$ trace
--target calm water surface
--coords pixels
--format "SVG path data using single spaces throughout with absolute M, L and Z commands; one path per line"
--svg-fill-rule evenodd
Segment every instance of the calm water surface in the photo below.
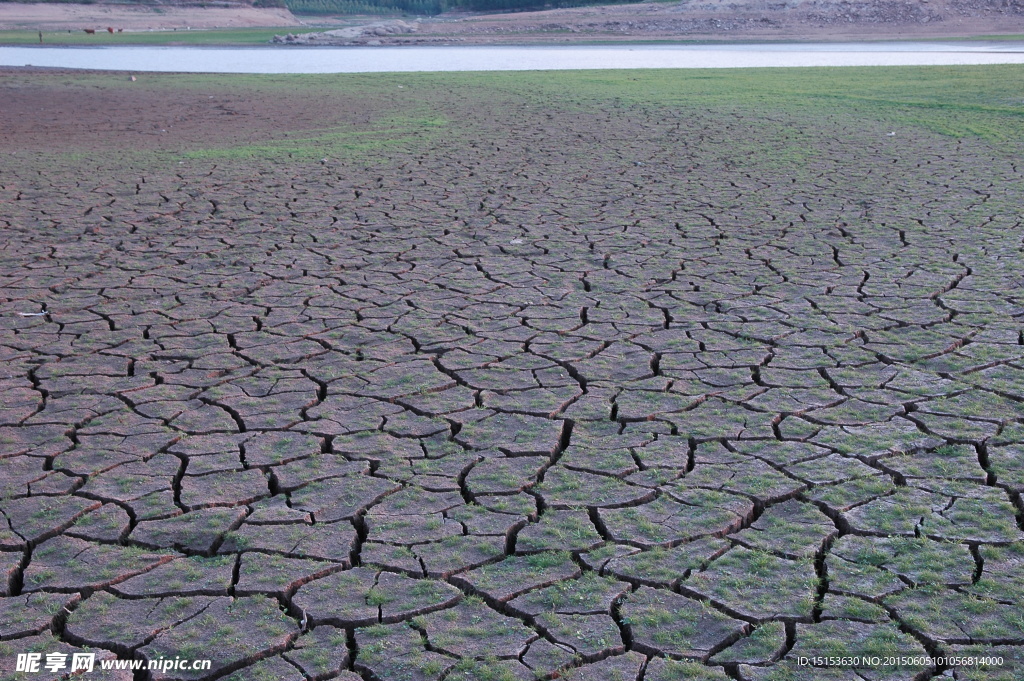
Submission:
M 327 48 L 290 47 L 238 48 L 152 47 L 67 48 L 47 47 L 0 47 L 0 66 L 35 66 L 147 72 L 291 73 L 354 73 L 379 72 L 560 70 L 575 69 L 784 67 L 821 66 L 1017 64 L 1024 63 L 1024 42 L 887 42 L 883 43 L 838 43 L 687 45 L 545 46 L 502 47 L 480 46 L 437 47 L 349 47 Z

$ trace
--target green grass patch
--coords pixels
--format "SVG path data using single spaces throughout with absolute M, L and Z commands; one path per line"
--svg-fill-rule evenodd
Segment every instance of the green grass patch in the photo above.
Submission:
M 318 157 L 333 158 L 346 158 L 359 155 L 380 154 L 390 150 L 399 150 L 424 141 L 430 132 L 444 128 L 448 123 L 445 119 L 437 117 L 417 119 L 394 117 L 379 122 L 380 126 L 372 130 L 330 130 L 252 145 L 194 150 L 183 153 L 179 157 L 194 160 L 213 159 L 289 158 L 299 160 L 310 160 Z
M 690 108 L 751 111 L 797 115 L 811 123 L 817 116 L 861 118 L 890 125 L 898 135 L 914 129 L 957 138 L 978 137 L 1001 147 L 1009 143 L 1018 148 L 1024 134 L 1024 65 L 988 66 L 803 68 L 781 69 L 642 70 L 493 73 L 366 74 L 286 77 L 280 81 L 312 89 L 344 89 L 349 92 L 394 91 L 399 84 L 405 88 L 404 98 L 415 97 L 428 101 L 447 95 L 449 101 L 506 101 L 523 109 L 524 117 L 538 113 L 534 107 L 576 108 L 590 110 L 595 106 L 664 106 L 680 108 L 681 113 Z M 256 77 L 249 81 L 267 88 L 270 78 Z
M 274 35 L 309 30 L 302 27 L 254 28 L 133 31 L 111 34 L 99 28 L 94 36 L 87 34 L 82 30 L 42 31 L 42 46 L 61 46 L 65 45 L 82 46 L 169 45 L 208 46 L 235 45 L 268 45 Z M 0 30 L 0 45 L 40 45 L 39 32 L 35 30 Z
M 882 121 L 897 127 L 923 129 L 951 137 L 980 137 L 999 144 L 1019 140 L 1024 129 L 1024 67 L 1016 65 L 986 66 L 884 67 L 836 67 L 779 69 L 631 70 L 539 73 L 430 74 L 430 78 L 450 78 L 466 86 L 492 85 L 505 91 L 516 92 L 528 102 L 540 105 L 553 100 L 585 106 L 600 100 L 627 105 L 648 105 L 778 111 L 810 116 L 856 116 Z

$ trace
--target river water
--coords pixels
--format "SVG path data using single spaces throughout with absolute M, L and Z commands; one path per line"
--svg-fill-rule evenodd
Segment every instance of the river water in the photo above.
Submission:
M 437 47 L 258 47 L 254 48 L 138 47 L 72 48 L 44 47 L 0 47 L 0 65 L 53 67 L 146 72 L 279 73 L 356 73 L 381 72 L 554 70 L 585 69 L 789 67 L 903 65 L 962 65 L 1024 63 L 1024 42 L 949 42 L 806 43 L 698 45 L 531 46 L 511 47 L 477 46 Z

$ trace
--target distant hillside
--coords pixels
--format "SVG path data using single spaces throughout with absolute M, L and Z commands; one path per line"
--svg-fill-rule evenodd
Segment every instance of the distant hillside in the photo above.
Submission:
M 715 22 L 738 26 L 755 23 L 786 25 L 794 24 L 881 26 L 965 22 L 980 17 L 997 20 L 1001 16 L 1014 21 L 1024 15 L 1024 0 L 669 0 L 549 0 L 111 0 L 0 0 L 0 3 L 40 3 L 80 4 L 109 7 L 286 8 L 294 13 L 327 15 L 348 14 L 403 14 L 428 16 L 451 12 L 457 13 L 474 12 L 483 13 L 524 12 L 594 6 L 623 7 L 636 4 L 655 5 L 657 15 L 675 15 L 680 20 L 686 17 L 704 17 L 712 28 Z M 649 14 L 651 10 L 642 10 L 640 14 Z
M 286 7 L 285 0 L 0 0 L 0 3 L 29 4 L 66 4 L 141 7 L 188 7 L 211 8 L 251 7 L 259 8 L 264 7 Z
M 602 4 L 622 4 L 644 0 L 522 0 L 111 0 L 0 0 L 0 3 L 11 2 L 24 4 L 49 3 L 141 6 L 194 7 L 286 7 L 294 13 L 331 15 L 338 14 L 388 14 L 401 13 L 419 15 L 435 15 L 448 11 L 509 11 L 575 7 Z
M 46 2 L 33 2 L 0 0 L 0 30 L 82 31 L 114 29 L 128 32 L 228 28 L 247 28 L 295 26 L 300 23 L 280 0 L 188 0 L 129 2 L 99 2 L 50 0 Z
M 538 0 L 285 0 L 288 8 L 295 13 L 308 14 L 371 14 L 400 13 L 418 15 L 435 15 L 451 11 L 459 12 L 472 11 L 486 12 L 507 11 L 531 11 L 547 9 L 579 7 L 595 5 L 626 4 L 643 2 L 643 0 Z
M 287 0 L 297 12 L 309 7 L 326 9 L 331 2 L 358 2 L 376 12 L 386 7 L 419 7 L 434 2 L 434 9 L 457 10 L 433 19 L 412 22 L 413 30 L 407 30 L 409 21 L 383 21 L 361 27 L 362 32 L 350 30 L 283 36 L 282 42 L 293 44 L 352 45 L 507 44 L 598 41 L 623 42 L 639 40 L 791 40 L 812 41 L 937 39 L 960 37 L 1024 34 L 1024 0 L 681 0 L 612 4 L 595 2 L 583 7 L 579 0 L 564 2 L 573 7 L 533 9 L 535 0 Z M 499 7 L 489 12 L 465 12 L 467 8 L 482 9 L 494 2 Z
M 0 0 L 0 3 L 10 2 L 24 4 L 47 3 L 144 6 L 193 7 L 286 7 L 295 13 L 312 14 L 385 14 L 402 13 L 420 15 L 435 15 L 448 11 L 508 11 L 574 7 L 602 4 L 620 4 L 644 1 L 640 0 L 540 0 L 109 0 Z
M 8 15 L 0 24 L 35 27 L 87 24 L 93 14 L 105 17 L 115 11 L 129 28 L 293 26 L 299 23 L 293 14 L 402 14 L 424 16 L 443 14 L 441 22 L 426 22 L 416 34 L 367 38 L 398 44 L 429 40 L 543 40 L 556 33 L 560 40 L 709 37 L 761 39 L 852 37 L 863 40 L 897 37 L 965 36 L 1024 32 L 1024 0 L 675 0 L 302 0 L 76 0 L 0 0 Z M 171 20 L 169 13 L 182 14 Z
M 685 13 L 701 13 L 712 12 L 727 17 L 732 14 L 745 17 L 755 13 L 770 15 L 797 14 L 837 22 L 860 23 L 924 22 L 949 19 L 949 15 L 969 17 L 981 14 L 1024 14 L 1024 0 L 680 0 L 658 3 Z M 317 14 L 406 12 L 412 14 L 434 15 L 449 11 L 477 11 L 482 12 L 523 11 L 603 5 L 634 4 L 645 0 L 359 0 L 283 0 L 292 12 Z

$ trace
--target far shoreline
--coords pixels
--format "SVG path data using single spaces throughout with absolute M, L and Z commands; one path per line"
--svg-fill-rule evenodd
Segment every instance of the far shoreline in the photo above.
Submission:
M 681 3 L 652 2 L 499 13 L 454 13 L 428 17 L 397 15 L 293 15 L 287 8 L 158 6 L 97 4 L 0 2 L 0 45 L 135 45 L 173 45 L 230 46 L 271 44 L 275 36 L 318 34 L 313 43 L 333 46 L 528 45 L 707 44 L 751 44 L 919 41 L 981 41 L 1024 40 L 1024 12 L 999 13 L 982 10 L 959 14 L 949 0 L 933 0 L 922 6 L 936 12 L 922 20 L 868 17 L 847 21 L 843 0 L 817 0 L 813 15 L 799 3 L 793 10 L 761 10 L 737 1 L 729 11 L 692 9 Z M 397 25 L 403 26 L 403 31 L 391 31 Z

